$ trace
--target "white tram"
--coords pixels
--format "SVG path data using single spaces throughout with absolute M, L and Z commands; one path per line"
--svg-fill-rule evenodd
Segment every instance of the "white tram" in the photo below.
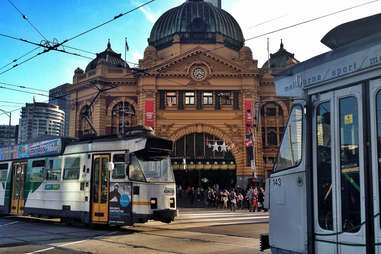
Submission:
M 129 129 L 129 134 L 123 137 L 107 137 L 84 140 L 76 140 L 63 138 L 10 147 L 0 148 L 0 214 L 26 215 L 61 218 L 65 220 L 79 220 L 85 223 L 99 224 L 130 225 L 153 219 L 169 223 L 174 220 L 176 213 L 176 204 L 175 181 L 169 155 L 172 149 L 172 142 L 152 135 L 144 128 L 137 127 Z
M 343 24 L 330 31 L 321 41 L 333 50 L 296 65 L 276 75 L 275 79 L 277 96 L 294 96 L 302 99 L 294 102 L 279 151 L 277 162 L 267 184 L 270 208 L 269 243 L 272 253 L 363 254 L 381 253 L 380 194 L 381 180 L 381 14 Z

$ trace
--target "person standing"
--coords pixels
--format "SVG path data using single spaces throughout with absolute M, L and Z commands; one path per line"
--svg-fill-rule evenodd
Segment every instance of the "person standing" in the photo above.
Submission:
M 258 211 L 260 211 L 264 208 L 263 205 L 264 199 L 264 195 L 260 187 L 258 190 L 258 195 L 257 199 L 258 203 Z
M 234 188 L 233 188 L 230 193 L 229 195 L 230 199 L 231 207 L 231 211 L 235 212 L 237 205 L 237 199 L 236 201 L 237 196 L 235 191 Z

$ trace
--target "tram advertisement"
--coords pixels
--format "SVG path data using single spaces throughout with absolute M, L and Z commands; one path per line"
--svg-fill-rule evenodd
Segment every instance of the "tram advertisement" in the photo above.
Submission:
M 60 139 L 53 139 L 55 140 L 50 140 L 39 142 L 29 144 L 25 144 L 7 147 L 0 148 L 0 160 L 20 159 L 23 158 L 35 157 L 51 155 L 56 155 L 60 153 L 62 149 L 62 143 Z
M 131 195 L 131 183 L 111 183 L 110 187 L 110 191 L 109 214 L 109 222 L 117 224 L 124 224 L 128 223 L 131 219 L 132 204 Z

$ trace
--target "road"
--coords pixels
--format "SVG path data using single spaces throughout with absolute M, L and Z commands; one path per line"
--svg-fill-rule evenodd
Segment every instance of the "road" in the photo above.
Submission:
M 27 217 L 0 217 L 0 253 L 106 253 L 116 254 L 121 253 L 147 254 L 166 253 L 214 253 L 218 254 L 247 253 L 270 253 L 259 251 L 259 235 L 268 231 L 268 214 L 260 212 L 256 213 L 250 213 L 245 210 L 233 212 L 228 211 L 208 209 L 180 209 L 179 214 L 175 222 L 168 224 L 152 221 L 145 224 L 138 224 L 132 227 L 107 227 L 103 226 L 93 227 L 77 225 L 68 225 L 60 223 L 56 220 L 39 219 Z

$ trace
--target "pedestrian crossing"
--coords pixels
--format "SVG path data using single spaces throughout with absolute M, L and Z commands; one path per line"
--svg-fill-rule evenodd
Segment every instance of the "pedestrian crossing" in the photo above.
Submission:
M 207 226 L 228 225 L 249 224 L 268 223 L 269 217 L 268 212 L 249 212 L 246 210 L 237 210 L 233 212 L 229 210 L 203 209 L 194 209 L 189 208 L 185 209 L 179 209 L 178 216 L 174 219 L 176 220 L 169 225 L 154 221 L 151 221 L 145 225 L 149 227 L 155 227 L 170 228 L 174 229 L 179 228 L 202 227 Z

